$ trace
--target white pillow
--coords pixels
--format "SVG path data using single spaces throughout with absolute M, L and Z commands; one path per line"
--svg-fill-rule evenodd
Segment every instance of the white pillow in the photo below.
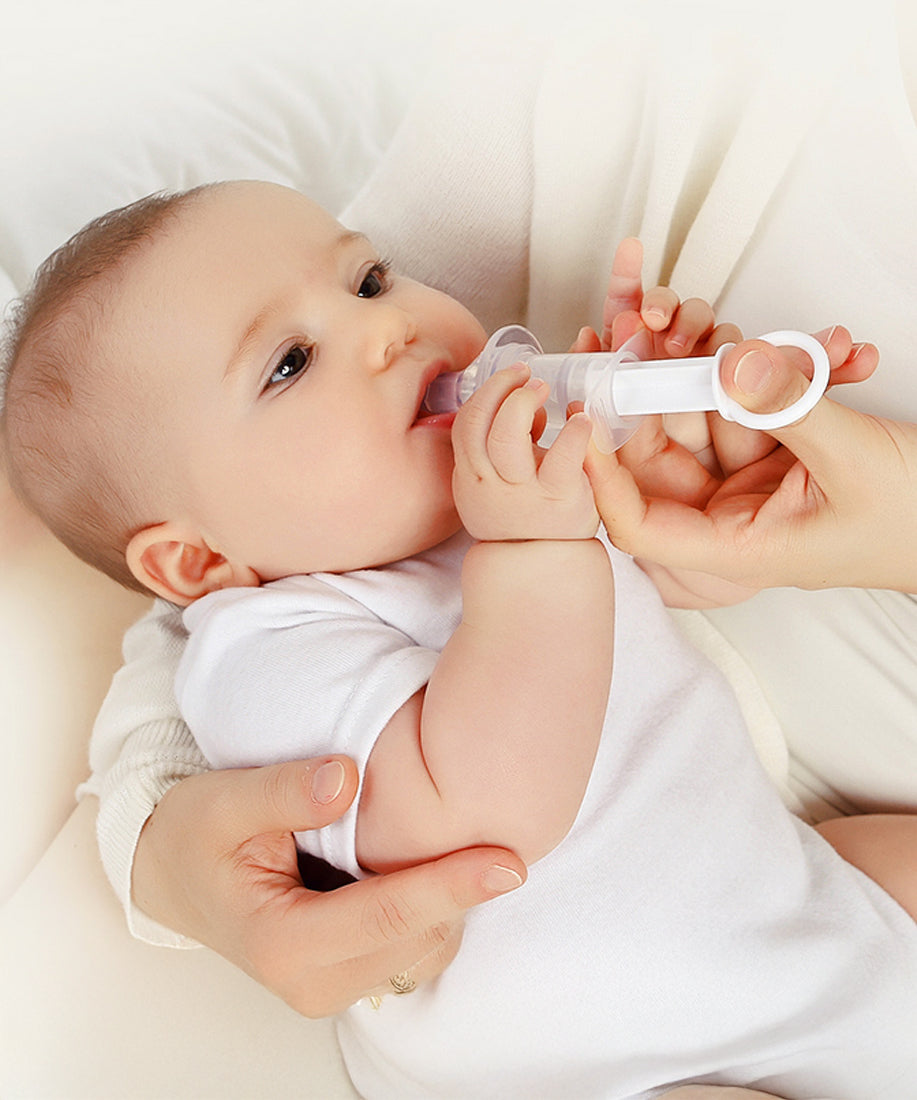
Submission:
M 437 54 L 436 42 L 470 16 L 473 6 L 461 16 L 420 0 L 249 0 L 165 0 L 136 4 L 128 0 L 63 0 L 20 2 L 0 34 L 0 306 L 25 289 L 37 263 L 92 217 L 160 188 L 182 188 L 218 178 L 266 178 L 300 188 L 334 212 L 343 207 L 369 173 L 391 137 L 416 86 Z

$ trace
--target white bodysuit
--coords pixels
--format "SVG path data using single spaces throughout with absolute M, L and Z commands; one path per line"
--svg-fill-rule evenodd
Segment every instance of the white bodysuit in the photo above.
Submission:
M 721 320 L 736 320 L 749 335 L 787 326 L 812 332 L 838 321 L 880 346 L 883 363 L 869 383 L 832 392 L 882 414 L 917 420 L 911 303 L 917 300 L 917 132 L 903 88 L 890 0 L 854 4 L 800 0 L 792 5 L 794 57 L 773 69 L 765 61 L 786 58 L 785 21 L 763 13 L 740 34 L 729 22 L 745 5 L 718 5 L 713 21 L 684 6 L 685 25 L 672 27 L 656 8 L 608 3 L 587 33 L 531 58 L 514 38 L 497 65 L 481 42 L 448 65 L 442 57 L 370 181 L 340 218 L 345 225 L 365 231 L 397 270 L 458 296 L 488 328 L 524 321 L 550 350 L 562 350 L 585 321 L 598 325 L 613 248 L 627 234 L 641 235 L 647 250 L 646 285 L 671 277 L 678 293 L 710 298 Z M 917 601 L 897 591 L 764 591 L 748 603 L 705 613 L 750 665 L 790 745 L 789 779 L 813 817 L 917 806 Z M 125 638 L 125 659 L 95 726 L 91 749 L 92 779 L 82 790 L 100 796 L 98 828 L 102 860 L 134 935 L 153 943 L 190 947 L 194 943 L 148 918 L 131 900 L 132 862 L 139 835 L 154 807 L 171 785 L 207 766 L 175 707 L 171 683 L 185 640 L 178 610 L 162 601 Z M 621 29 L 626 11 L 638 26 Z
M 654 587 L 625 555 L 611 550 L 616 582 L 615 669 L 603 737 L 587 792 L 573 828 L 557 849 L 533 866 L 523 888 L 469 913 L 461 953 L 441 977 L 407 997 L 386 998 L 379 1012 L 358 1004 L 340 1020 L 340 1040 L 355 1086 L 367 1098 L 450 1097 L 648 1098 L 681 1081 L 754 1086 L 796 1100 L 915 1100 L 917 1096 L 917 926 L 894 901 L 785 809 L 755 756 L 732 694 L 713 667 L 688 647 L 671 623 Z M 394 712 L 424 684 L 460 616 L 459 568 L 468 540 L 463 534 L 427 554 L 379 570 L 290 578 L 260 588 L 225 590 L 204 598 L 184 613 L 191 636 L 177 679 L 177 695 L 187 721 L 212 766 L 241 766 L 339 752 L 353 756 L 362 772 L 377 736 Z M 298 838 L 307 849 L 356 875 L 355 808 L 328 828 Z

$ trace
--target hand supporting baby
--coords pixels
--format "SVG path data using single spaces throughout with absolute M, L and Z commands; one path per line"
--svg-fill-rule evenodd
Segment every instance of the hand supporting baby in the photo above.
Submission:
M 464 910 L 520 886 L 525 876 L 525 864 L 512 852 L 480 847 L 457 852 L 437 861 L 325 893 L 310 891 L 300 879 L 292 830 L 320 828 L 345 812 L 357 791 L 357 770 L 349 758 L 337 758 L 195 774 L 171 787 L 146 823 L 137 846 L 131 887 L 136 904 L 154 919 L 213 948 L 306 1016 L 319 1017 L 339 1012 L 365 995 L 391 992 L 390 976 L 409 969 L 417 983 L 435 976 L 452 960 L 461 942 Z

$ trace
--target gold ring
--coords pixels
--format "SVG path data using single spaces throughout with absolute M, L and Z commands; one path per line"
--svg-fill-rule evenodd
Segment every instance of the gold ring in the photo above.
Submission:
M 416 989 L 416 983 L 410 976 L 409 971 L 403 971 L 389 978 L 389 982 L 397 996 L 407 994 Z

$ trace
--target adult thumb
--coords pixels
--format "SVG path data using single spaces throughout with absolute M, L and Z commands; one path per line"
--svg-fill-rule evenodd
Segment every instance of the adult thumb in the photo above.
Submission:
M 772 413 L 787 408 L 804 395 L 809 382 L 799 363 L 784 349 L 759 340 L 752 340 L 741 343 L 727 353 L 723 360 L 720 377 L 726 393 L 749 411 L 758 414 Z
M 358 785 L 357 771 L 353 762 L 345 756 L 335 756 L 219 773 L 225 780 L 232 777 L 232 814 L 237 828 L 246 835 L 283 831 L 298 831 L 320 828 L 341 816 L 353 801 Z
M 867 417 L 823 396 L 810 411 L 794 423 L 770 432 L 808 469 L 825 491 L 835 488 L 854 489 L 851 480 L 856 465 L 857 441 L 864 447 L 871 446 L 872 432 Z M 763 341 L 746 341 L 727 353 L 721 366 L 721 379 L 725 392 L 750 412 L 766 414 L 786 409 L 803 396 L 809 385 L 809 378 L 801 367 L 805 357 L 798 349 L 780 348 Z

